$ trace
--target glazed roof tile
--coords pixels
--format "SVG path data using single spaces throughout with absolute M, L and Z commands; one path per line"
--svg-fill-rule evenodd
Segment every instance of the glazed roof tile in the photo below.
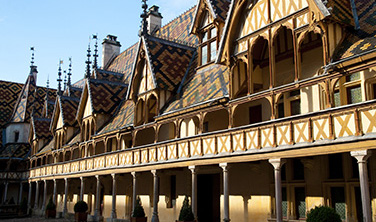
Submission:
M 214 64 L 202 69 L 201 69 L 189 80 L 185 83 L 182 89 L 180 99 L 177 94 L 171 103 L 169 103 L 163 111 L 163 114 L 165 114 L 180 110 L 198 104 L 209 101 L 214 99 L 223 97 L 228 96 L 229 88 L 229 72 L 227 67 L 218 64 Z
M 147 49 L 148 54 L 156 82 L 158 88 L 171 91 L 175 90 L 180 83 L 192 59 L 195 49 L 184 45 L 162 39 L 150 36 L 145 38 Z
M 363 53 L 365 53 L 376 49 L 376 28 L 375 30 L 376 22 L 376 1 L 366 0 L 357 0 L 355 1 L 360 28 L 361 29 L 357 30 L 350 29 L 347 33 L 348 33 L 344 40 L 340 46 L 337 50 L 333 58 L 333 62 L 339 60 Z
M 29 156 L 30 150 L 30 145 L 27 143 L 21 143 L 23 144 L 18 143 L 16 144 L 7 144 L 4 148 L 0 150 L 0 158 L 16 158 L 23 159 Z
M 48 129 L 50 129 L 51 119 L 47 118 L 32 118 L 32 124 L 34 132 L 34 136 L 35 134 L 36 138 L 43 139 L 51 139 L 52 137 L 51 131 Z
M 112 119 L 98 134 L 101 134 L 124 128 L 128 126 L 133 125 L 134 115 L 134 102 L 131 100 L 125 100 L 121 105 L 119 110 Z

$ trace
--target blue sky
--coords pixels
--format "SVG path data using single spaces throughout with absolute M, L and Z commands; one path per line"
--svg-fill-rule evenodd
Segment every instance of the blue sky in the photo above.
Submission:
M 31 46 L 35 47 L 35 63 L 38 67 L 37 85 L 45 86 L 48 75 L 50 80 L 50 86 L 56 88 L 56 83 L 58 64 L 60 59 L 64 60 L 63 69 L 68 69 L 68 58 L 72 57 L 73 74 L 72 81 L 74 82 L 82 78 L 84 74 L 87 47 L 89 42 L 89 35 L 98 34 L 99 40 L 99 49 L 101 53 L 101 41 L 109 34 L 117 35 L 122 46 L 121 52 L 138 41 L 138 32 L 140 24 L 141 0 L 67 0 L 63 1 L 53 0 L 0 0 L 0 79 L 10 81 L 24 83 L 30 70 Z M 163 18 L 162 23 L 165 24 L 196 4 L 198 0 L 148 0 L 148 6 L 159 5 Z M 99 63 L 101 59 L 100 52 Z

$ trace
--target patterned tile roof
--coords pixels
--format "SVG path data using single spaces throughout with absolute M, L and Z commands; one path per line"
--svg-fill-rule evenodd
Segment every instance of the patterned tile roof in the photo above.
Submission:
M 134 102 L 131 100 L 125 100 L 121 105 L 121 106 L 119 110 L 112 119 L 98 134 L 101 134 L 124 128 L 128 126 L 133 125 L 134 115 Z
M 16 144 L 7 144 L 4 148 L 0 150 L 0 158 L 20 158 L 22 159 L 27 158 L 30 152 L 30 145 L 27 143 L 22 144 L 18 143 Z
M 127 83 L 130 81 L 130 77 L 133 70 L 133 66 L 137 50 L 138 42 L 130 47 L 114 59 L 107 69 L 109 71 L 120 73 L 124 73 L 124 82 Z
M 355 3 L 356 5 L 360 28 L 359 30 L 349 30 L 347 35 L 345 39 L 337 50 L 334 56 L 333 60 L 335 61 L 350 57 L 351 56 L 367 52 L 371 50 L 375 50 L 376 48 L 376 1 L 366 0 L 356 0 Z
M 23 85 L 22 92 L 19 94 L 18 99 L 15 105 L 13 113 L 11 118 L 11 122 L 29 122 L 33 107 L 32 105 L 34 102 L 34 94 L 36 87 L 36 78 L 33 74 L 29 74 L 27 79 L 25 85 Z
M 156 32 L 156 36 L 158 36 L 172 40 L 175 40 L 180 41 L 188 45 L 196 45 L 198 44 L 198 40 L 197 36 L 193 35 L 190 34 L 190 28 L 194 18 L 195 12 L 195 6 L 193 6 L 193 7 L 181 15 L 164 26 L 158 31 Z
M 217 18 L 221 19 L 223 22 L 225 21 L 227 16 L 227 12 L 228 12 L 231 1 L 229 0 L 209 0 L 209 1 L 213 8 L 214 12 L 217 16 Z
M 93 112 L 98 113 L 114 114 L 114 113 L 121 102 L 124 98 L 127 91 L 127 85 L 125 84 L 100 80 L 90 79 L 88 84 L 93 110 Z
M 105 80 L 113 82 L 122 82 L 124 77 L 124 74 L 101 69 L 97 69 L 97 72 L 95 74 L 95 78 L 99 80 Z
M 329 0 L 326 5 L 327 9 L 331 9 L 331 14 L 330 18 L 334 20 L 343 24 L 354 26 L 354 20 L 351 7 L 350 2 L 349 0 Z
M 79 98 L 70 97 L 64 96 L 60 96 L 59 99 L 62 112 L 63 120 L 64 125 L 70 126 L 74 126 L 76 123 L 76 116 L 78 105 L 80 101 Z
M 13 110 L 18 98 L 23 86 L 23 84 L 4 81 L 0 81 L 0 127 L 2 127 L 8 122 L 11 117 Z
M 51 119 L 47 118 L 33 118 L 32 116 L 32 125 L 35 137 L 39 139 L 48 139 L 48 140 L 52 138 L 52 135 L 50 130 Z
M 82 88 L 72 86 L 69 90 L 70 90 L 70 95 L 71 97 L 80 98 L 82 93 L 83 88 L 82 90 Z
M 218 98 L 229 95 L 229 72 L 226 66 L 215 64 L 198 71 L 192 78 L 185 83 L 182 89 L 181 96 L 179 99 L 176 95 L 172 102 L 167 105 L 163 111 L 164 114 L 182 109 L 197 104 L 210 100 Z
M 180 84 L 183 77 L 192 59 L 195 49 L 190 47 L 154 37 L 150 36 L 145 38 L 148 54 L 158 89 L 159 88 L 172 91 Z

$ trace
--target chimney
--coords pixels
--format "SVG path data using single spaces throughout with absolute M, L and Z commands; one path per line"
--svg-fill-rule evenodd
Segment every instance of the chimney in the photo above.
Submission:
M 161 28 L 162 20 L 163 17 L 159 11 L 159 7 L 155 5 L 153 5 L 149 10 L 147 14 L 148 15 L 147 19 L 148 25 L 148 30 L 150 35 L 152 35 Z
M 120 49 L 121 45 L 120 42 L 117 41 L 117 37 L 113 35 L 107 35 L 107 37 L 103 40 L 102 45 L 102 68 L 104 68 L 108 66 L 110 61 L 115 57 L 120 54 Z

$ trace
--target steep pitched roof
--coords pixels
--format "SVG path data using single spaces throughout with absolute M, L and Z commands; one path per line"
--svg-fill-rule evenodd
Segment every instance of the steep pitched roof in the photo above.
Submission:
M 102 80 L 104 80 L 112 82 L 122 82 L 124 78 L 124 74 L 101 69 L 97 69 L 95 73 L 95 79 Z
M 0 127 L 3 127 L 9 120 L 10 119 L 16 103 L 20 93 L 22 91 L 23 85 L 24 84 L 4 81 L 0 81 Z
M 124 74 L 124 82 L 128 83 L 130 80 L 130 78 L 132 71 L 135 58 L 136 57 L 137 47 L 138 44 L 136 43 L 119 55 L 112 61 L 107 70 L 110 71 Z
M 29 122 L 31 113 L 32 113 L 33 105 L 35 97 L 34 96 L 34 92 L 36 88 L 36 67 L 31 65 L 31 69 L 30 74 L 29 74 L 25 84 L 24 84 L 21 92 L 19 95 L 12 114 L 11 121 L 9 122 Z
M 98 134 L 101 134 L 125 128 L 125 127 L 133 125 L 134 115 L 134 102 L 131 100 L 125 100 L 121 105 L 120 109 L 118 111 L 107 125 L 102 128 Z
M 79 102 L 79 100 L 78 98 L 72 97 L 60 96 L 59 98 L 60 102 L 60 105 L 62 112 L 63 121 L 64 125 L 70 126 L 74 126 L 76 121 L 76 114 Z
M 215 64 L 208 67 L 200 70 L 192 76 L 192 78 L 185 83 L 182 89 L 181 96 L 177 95 L 174 98 L 170 103 L 166 105 L 163 111 L 162 115 L 177 111 L 186 108 L 206 102 L 209 102 L 214 99 L 225 97 L 229 95 L 229 69 L 225 66 Z
M 145 40 L 147 51 L 153 75 L 156 82 L 158 88 L 172 91 L 179 85 L 186 72 L 195 51 L 195 48 L 158 38 L 150 36 L 146 36 Z
M 30 153 L 30 145 L 27 143 L 22 144 L 18 143 L 16 144 L 7 144 L 4 148 L 0 150 L 0 159 L 6 159 L 10 158 L 15 159 L 24 159 L 28 157 Z
M 114 82 L 92 79 L 88 79 L 88 87 L 90 95 L 93 111 L 95 113 L 99 113 L 114 114 L 117 108 L 125 96 L 127 89 L 127 85 L 119 82 Z
M 376 2 L 367 0 L 356 0 L 355 2 L 359 21 L 360 29 L 356 30 L 348 30 L 347 35 L 342 43 L 339 47 L 333 58 L 333 61 L 344 59 L 359 54 L 368 52 L 376 49 L 376 28 L 375 30 L 376 22 Z
M 51 123 L 51 119 L 47 118 L 40 118 L 32 117 L 31 123 L 32 125 L 32 129 L 35 137 L 39 139 L 46 139 L 48 140 L 52 138 L 52 135 L 50 130 L 49 129 Z

